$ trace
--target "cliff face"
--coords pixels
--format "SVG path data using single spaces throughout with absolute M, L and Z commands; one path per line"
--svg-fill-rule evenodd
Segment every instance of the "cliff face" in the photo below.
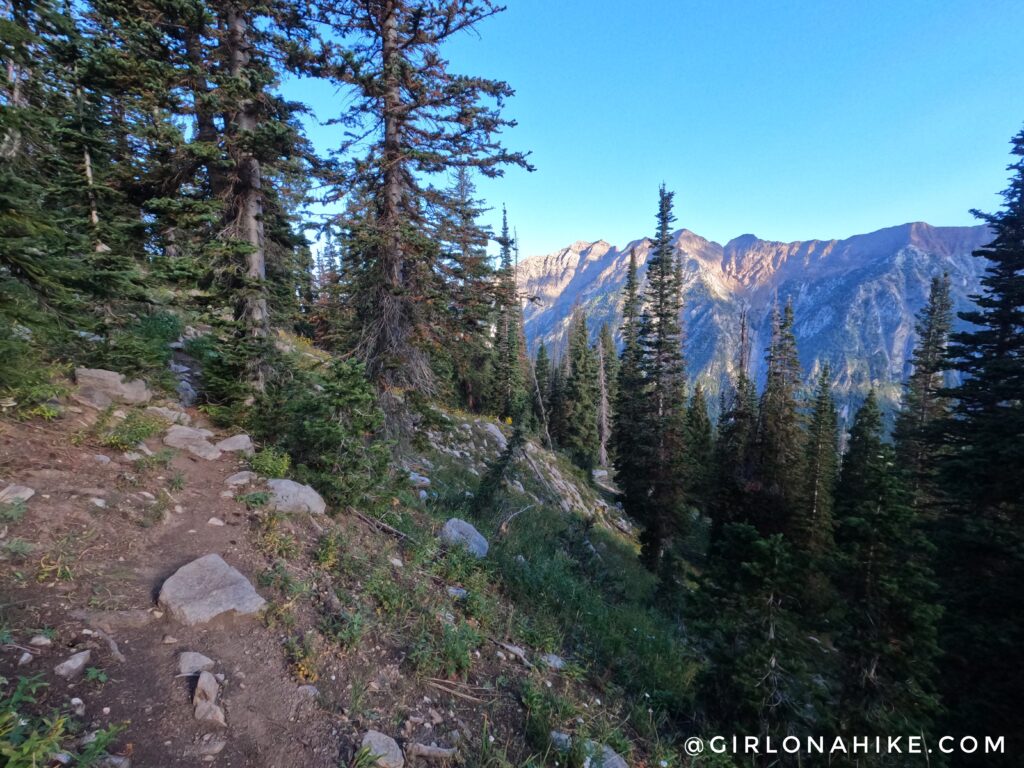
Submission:
M 827 361 L 832 367 L 839 405 L 845 409 L 860 400 L 872 385 L 890 406 L 898 402 L 900 383 L 907 373 L 914 340 L 914 315 L 926 301 L 930 277 L 947 271 L 952 277 L 956 310 L 967 308 L 970 294 L 977 293 L 984 262 L 970 254 L 988 240 L 986 227 L 933 227 L 924 223 L 911 223 L 841 240 L 814 240 L 783 243 L 762 240 L 747 234 L 720 245 L 684 229 L 674 234 L 674 244 L 682 260 L 684 276 L 684 320 L 687 336 L 686 351 L 690 373 L 716 393 L 737 362 L 740 313 L 747 311 L 752 338 L 750 369 L 759 379 L 762 375 L 773 301 L 793 299 L 801 361 L 810 380 Z M 635 253 L 643 277 L 651 243 L 646 238 L 618 248 L 603 241 L 575 243 L 555 253 L 527 258 L 518 267 L 519 290 L 528 297 L 524 305 L 525 331 L 532 350 L 540 340 L 560 351 L 572 311 L 577 302 L 587 310 L 594 336 L 605 321 L 616 328 L 621 320 L 621 293 L 631 253 Z

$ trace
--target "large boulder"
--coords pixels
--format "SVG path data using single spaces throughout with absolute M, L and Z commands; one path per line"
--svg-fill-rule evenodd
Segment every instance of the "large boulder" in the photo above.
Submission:
M 308 512 L 314 514 L 323 514 L 326 510 L 326 502 L 312 487 L 286 479 L 271 479 L 266 482 L 272 496 L 268 506 L 273 510 L 285 513 L 297 513 Z
M 187 450 L 194 455 L 207 460 L 216 460 L 222 455 L 222 451 L 209 442 L 209 438 L 214 435 L 210 430 L 193 428 L 175 423 L 168 431 L 163 440 L 165 444 L 171 447 Z
M 440 533 L 440 538 L 446 543 L 457 546 L 464 546 L 473 555 L 478 558 L 486 557 L 489 547 L 488 541 L 469 523 L 457 518 L 451 518 L 445 524 Z
M 151 400 L 152 394 L 145 382 L 141 380 L 125 381 L 123 376 L 117 372 L 101 369 L 76 368 L 75 377 L 78 387 L 77 395 L 79 401 L 97 408 L 105 408 L 115 403 L 132 404 L 144 404 Z
M 247 578 L 216 554 L 208 554 L 182 567 L 164 582 L 160 592 L 158 602 L 171 616 L 186 625 L 194 625 L 208 622 L 224 614 L 255 615 L 263 609 L 267 603 L 256 591 Z
M 242 433 L 227 438 L 217 443 L 215 447 L 220 450 L 226 452 L 239 452 L 246 456 L 250 456 L 256 452 L 252 441 L 249 435 Z
M 374 764 L 380 768 L 403 768 L 405 760 L 402 751 L 394 739 L 378 731 L 370 730 L 364 735 L 361 746 L 368 751 L 375 760 Z

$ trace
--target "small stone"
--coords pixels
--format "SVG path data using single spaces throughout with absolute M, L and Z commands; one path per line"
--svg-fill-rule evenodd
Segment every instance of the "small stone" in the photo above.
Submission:
M 75 697 L 70 700 L 72 711 L 77 717 L 81 718 L 85 716 L 85 703 L 81 698 Z
M 210 739 L 203 744 L 199 746 L 198 751 L 199 755 L 205 757 L 211 757 L 220 753 L 227 746 L 227 741 L 223 739 Z
M 186 426 L 191 425 L 191 418 L 188 413 L 178 409 L 159 406 L 150 406 L 146 408 L 146 412 L 157 416 L 172 424 L 180 424 Z
M 63 678 L 69 680 L 74 679 L 81 675 L 91 658 L 91 650 L 85 650 L 73 655 L 54 668 L 54 673 Z
M 100 454 L 97 454 L 92 457 L 94 461 L 101 465 L 107 465 L 111 463 L 112 459 L 108 456 Z
M 24 666 L 30 663 L 35 659 L 32 653 L 26 651 L 21 654 L 18 661 L 18 667 Z
M 414 488 L 425 488 L 431 486 L 431 480 L 427 477 L 418 473 L 410 471 L 409 474 L 409 479 Z
M 162 640 L 163 644 L 176 644 L 179 642 L 177 638 L 169 634 L 164 636 Z
M 247 456 L 255 453 L 253 443 L 249 435 L 245 434 L 239 434 L 227 438 L 216 443 L 215 447 L 221 451 L 228 452 L 239 452 Z
M 207 524 L 211 526 L 220 527 L 225 526 L 225 522 L 217 517 L 212 517 L 208 520 Z
M 168 446 L 185 450 L 200 458 L 207 460 L 215 460 L 221 457 L 221 451 L 209 442 L 208 438 L 214 434 L 208 430 L 194 428 L 176 424 L 170 427 L 162 441 Z
M 0 491 L 0 503 L 9 504 L 28 501 L 37 491 L 27 486 L 13 484 L 8 486 L 2 491 Z
M 36 635 L 30 639 L 28 644 L 31 646 L 40 648 L 52 646 L 52 640 L 45 635 Z
M 562 670 L 565 666 L 565 661 L 560 657 L 558 655 L 549 653 L 542 656 L 541 660 L 545 665 L 554 670 Z
M 446 522 L 439 535 L 442 540 L 451 545 L 464 545 L 469 553 L 478 558 L 486 557 L 489 547 L 487 540 L 469 522 L 456 518 L 451 518 Z
M 396 741 L 392 738 L 378 731 L 370 730 L 363 737 L 361 746 L 369 751 L 375 759 L 375 765 L 381 768 L 403 768 L 405 762 L 403 754 Z
M 570 735 L 559 731 L 550 731 L 550 741 L 555 750 L 561 752 L 567 752 L 571 750 L 572 744 L 572 739 Z
M 426 501 L 428 498 L 428 494 L 426 490 L 420 489 L 418 492 L 418 498 L 422 501 Z
M 185 651 L 180 654 L 178 660 L 179 675 L 193 676 L 213 669 L 215 662 L 211 659 L 202 654 L 191 651 Z
M 319 696 L 319 691 L 317 687 L 313 685 L 305 685 L 298 687 L 297 692 L 300 698 L 306 700 L 316 700 Z
M 226 721 L 222 708 L 208 701 L 203 701 L 194 706 L 194 716 L 196 720 L 218 726 L 222 727 L 226 727 Z
M 403 568 L 404 564 L 402 560 L 396 557 L 391 557 L 389 561 L 391 565 L 397 568 Z
M 98 497 L 94 497 L 90 499 L 92 505 L 98 508 L 106 508 L 107 504 L 106 500 Z
M 207 671 L 202 671 L 199 675 L 193 697 L 193 704 L 198 705 L 203 702 L 215 703 L 219 689 L 219 685 L 213 675 Z
M 124 756 L 108 755 L 103 755 L 94 765 L 98 768 L 130 768 L 131 765 L 130 758 Z
M 326 512 L 326 504 L 322 497 L 311 487 L 288 479 L 271 479 L 266 482 L 271 493 L 270 508 L 276 511 L 286 513 L 297 513 L 308 512 L 314 514 L 322 514 Z
M 237 486 L 249 484 L 257 480 L 258 476 L 255 472 L 246 470 L 235 473 L 226 478 L 225 483 L 230 486 Z
M 457 600 L 461 600 L 465 599 L 468 595 L 468 591 L 465 589 L 460 587 L 449 586 L 447 589 L 447 593 L 453 598 Z

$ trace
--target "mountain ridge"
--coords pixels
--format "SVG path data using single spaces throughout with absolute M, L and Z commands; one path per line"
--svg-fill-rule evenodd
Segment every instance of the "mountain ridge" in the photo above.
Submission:
M 907 373 L 914 340 L 913 317 L 925 302 L 931 277 L 947 271 L 952 277 L 955 309 L 960 312 L 970 304 L 969 295 L 977 293 L 984 262 L 970 254 L 990 239 L 986 226 L 946 227 L 920 222 L 909 222 L 842 239 L 781 242 L 765 240 L 747 232 L 722 245 L 684 228 L 672 233 L 673 245 L 682 260 L 685 324 L 690 374 L 713 392 L 719 391 L 727 375 L 734 372 L 737 357 L 739 317 L 745 310 L 751 327 L 752 352 L 749 366 L 754 376 L 761 376 L 771 308 L 775 300 L 795 302 L 797 340 L 805 373 L 810 380 L 827 361 L 832 367 L 838 399 L 845 406 L 858 402 L 872 386 L 890 407 L 898 402 L 900 383 Z M 644 236 L 620 248 L 602 240 L 579 240 L 557 251 L 524 259 L 518 266 L 517 278 L 524 301 L 524 329 L 531 351 L 542 339 L 556 351 L 561 350 L 572 309 L 578 304 L 587 310 L 593 336 L 605 321 L 617 329 L 621 315 L 621 293 L 631 253 L 635 253 L 642 280 L 652 241 Z

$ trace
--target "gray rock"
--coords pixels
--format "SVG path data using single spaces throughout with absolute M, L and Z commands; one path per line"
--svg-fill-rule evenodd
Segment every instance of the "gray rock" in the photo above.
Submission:
M 130 758 L 125 756 L 111 755 L 104 755 L 97 760 L 94 764 L 97 768 L 130 768 L 131 764 Z
M 70 700 L 72 711 L 77 717 L 81 718 L 85 716 L 86 711 L 84 702 L 80 697 L 75 697 Z
M 177 363 L 173 361 L 169 363 L 169 367 L 172 373 L 179 374 L 183 374 L 191 372 L 191 367 L 181 364 Z
M 178 424 L 187 426 L 191 425 L 191 416 L 186 412 L 173 408 L 161 406 L 150 406 L 145 409 L 147 413 L 152 414 L 164 419 L 172 424 Z
M 207 671 L 203 671 L 199 674 L 193 697 L 193 705 L 197 706 L 203 702 L 215 703 L 219 690 L 219 685 L 214 675 Z
M 409 479 L 414 488 L 425 488 L 430 486 L 431 480 L 427 477 L 416 472 L 410 471 L 409 474 Z
M 207 701 L 202 701 L 194 706 L 194 716 L 196 720 L 213 725 L 221 727 L 226 727 L 226 721 L 223 710 L 217 705 Z
M 603 469 L 592 469 L 592 476 L 595 480 L 600 479 L 607 478 L 609 474 L 607 470 Z
M 78 678 L 83 673 L 91 658 L 91 650 L 85 650 L 73 655 L 54 668 L 54 673 L 59 676 L 67 680 L 72 680 Z
M 101 465 L 109 465 L 112 461 L 111 457 L 101 454 L 97 454 L 92 457 L 94 461 Z
M 572 744 L 572 737 L 566 733 L 552 730 L 549 736 L 552 745 L 556 751 L 563 752 L 567 752 L 571 750 Z
M 440 538 L 447 543 L 453 545 L 463 545 L 473 555 L 478 558 L 486 557 L 489 547 L 488 542 L 469 522 L 456 518 L 450 518 L 441 529 Z
M 97 408 L 105 408 L 113 403 L 136 404 L 144 404 L 151 400 L 152 394 L 143 380 L 125 381 L 122 375 L 113 371 L 98 369 L 77 368 L 74 373 L 78 388 L 79 401 Z
M 212 517 L 208 519 L 207 525 L 217 527 L 221 527 L 225 526 L 225 522 L 221 519 L 217 517 Z
M 422 501 L 426 501 L 428 497 L 428 494 L 426 490 L 422 489 L 421 488 L 418 492 L 418 498 Z
M 159 597 L 159 603 L 175 619 L 189 626 L 210 621 L 224 614 L 255 615 L 265 607 L 266 602 L 256 591 L 250 582 L 237 570 L 229 565 L 217 554 L 208 554 L 182 567 L 163 583 Z
M 207 460 L 216 460 L 222 455 L 221 451 L 209 442 L 208 438 L 214 434 L 208 430 L 191 428 L 183 425 L 173 425 L 164 437 L 162 442 L 171 447 L 187 450 L 194 455 Z
M 507 446 L 507 439 L 498 426 L 491 422 L 483 422 L 482 426 L 485 432 L 493 438 L 498 443 L 499 450 L 504 451 Z
M 313 685 L 302 685 L 297 688 L 297 693 L 300 699 L 314 701 L 319 697 L 320 693 L 318 688 Z
M 370 730 L 364 736 L 362 740 L 362 747 L 366 749 L 376 758 L 375 765 L 381 768 L 403 768 L 405 762 L 403 754 L 396 741 L 392 738 L 378 731 Z
M 18 661 L 17 666 L 21 667 L 26 665 L 32 662 L 35 658 L 32 653 L 26 651 L 21 654 Z
M 291 513 L 308 512 L 314 514 L 323 514 L 326 510 L 326 504 L 322 497 L 311 487 L 288 479 L 273 479 L 266 481 L 271 493 L 270 508 L 278 512 Z
M 549 653 L 541 656 L 541 662 L 545 664 L 548 667 L 554 670 L 562 670 L 565 666 L 566 662 L 558 655 Z
M 45 635 L 36 635 L 30 639 L 28 644 L 33 647 L 42 648 L 52 646 L 52 640 Z
M 258 475 L 254 472 L 246 470 L 235 473 L 226 478 L 225 483 L 229 486 L 238 486 L 250 484 L 258 478 Z
M 460 587 L 448 586 L 447 589 L 447 593 L 453 598 L 457 600 L 461 600 L 465 599 L 469 595 L 466 589 Z
M 215 446 L 220 450 L 226 452 L 239 452 L 247 456 L 252 455 L 255 451 L 253 443 L 249 435 L 245 434 L 238 434 L 220 441 Z
M 0 491 L 0 503 L 9 504 L 17 502 L 25 502 L 35 495 L 36 491 L 28 486 L 16 485 L 8 485 L 3 491 Z
M 178 384 L 176 389 L 179 399 L 179 403 L 183 406 L 188 407 L 194 405 L 198 397 L 198 393 L 189 381 L 182 379 Z
M 179 674 L 189 676 L 197 675 L 202 672 L 212 670 L 215 665 L 214 661 L 208 657 L 197 652 L 187 651 L 180 654 L 178 661 Z

